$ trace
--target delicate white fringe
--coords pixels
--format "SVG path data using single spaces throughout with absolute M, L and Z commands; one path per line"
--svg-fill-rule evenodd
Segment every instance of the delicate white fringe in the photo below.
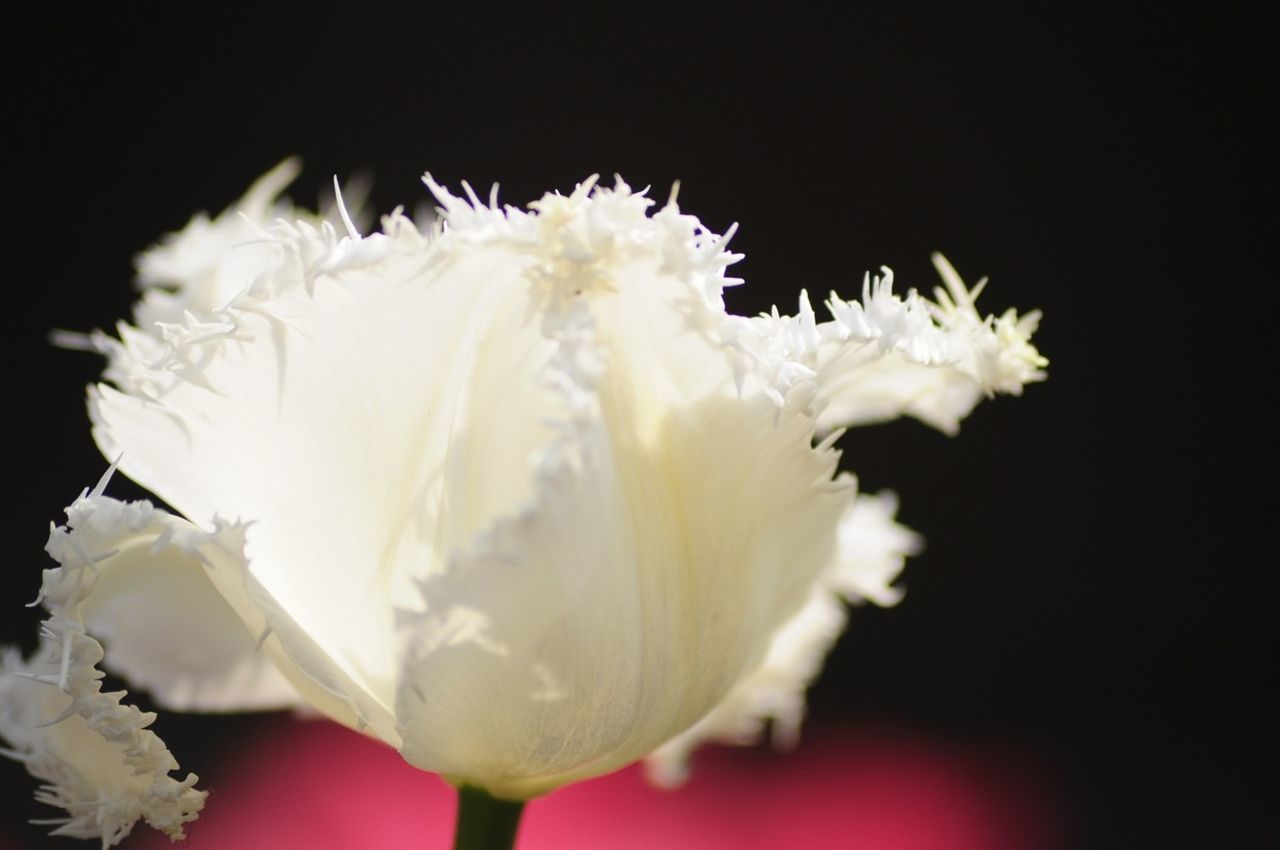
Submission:
M 66 809 L 66 817 L 40 822 L 56 825 L 55 835 L 100 839 L 104 848 L 118 844 L 140 818 L 176 840 L 183 837 L 183 825 L 197 817 L 207 794 L 194 788 L 198 778 L 194 773 L 177 780 L 169 774 L 179 766 L 162 741 L 148 728 L 156 716 L 122 702 L 125 692 L 105 693 L 101 690 L 102 645 L 86 633 L 79 607 L 94 592 L 98 563 L 114 554 L 99 547 L 116 532 L 140 529 L 152 522 L 154 509 L 146 501 L 127 505 L 100 495 L 105 480 L 93 492 L 85 492 L 67 509 L 68 525 L 52 529 L 46 550 L 61 565 L 44 571 L 39 599 L 51 613 L 42 625 L 40 647 L 27 663 L 11 648 L 0 659 L 0 736 L 10 742 L 5 754 L 24 763 L 31 774 L 44 783 L 37 795 L 39 801 Z

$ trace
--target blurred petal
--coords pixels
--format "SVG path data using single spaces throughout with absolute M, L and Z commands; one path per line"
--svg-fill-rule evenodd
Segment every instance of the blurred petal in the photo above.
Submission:
M 825 583 L 849 602 L 856 603 L 866 600 L 881 606 L 892 606 L 902 599 L 903 592 L 892 585 L 903 569 L 906 557 L 918 554 L 924 544 L 919 535 L 894 521 L 898 505 L 897 496 L 890 491 L 877 494 L 861 494 L 849 504 L 839 526 L 837 555 L 824 577 Z
M 258 277 L 276 254 L 273 243 L 264 237 L 264 229 L 277 219 L 295 220 L 301 217 L 319 223 L 318 218 L 298 209 L 286 201 L 277 201 L 277 197 L 298 175 L 301 165 L 297 158 L 287 158 L 257 180 L 240 200 L 213 219 L 202 213 L 195 215 L 184 229 L 170 235 L 136 257 L 137 283 L 143 294 L 134 309 L 135 325 L 148 332 L 158 323 L 178 323 L 188 314 L 207 318 L 226 305 Z

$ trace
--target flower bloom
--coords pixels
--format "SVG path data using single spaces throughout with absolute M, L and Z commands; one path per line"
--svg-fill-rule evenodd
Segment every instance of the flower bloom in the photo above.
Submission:
M 952 268 L 936 258 L 946 286 L 933 301 L 892 293 L 892 273 L 865 280 L 860 302 L 831 296 L 821 322 L 802 293 L 797 315 L 732 316 L 724 308 L 725 269 L 740 257 L 671 200 L 653 215 L 645 194 L 586 181 L 567 196 L 551 193 L 525 210 L 455 196 L 427 177 L 441 219 L 425 231 L 397 210 L 363 237 L 339 202 L 336 224 L 272 204 L 294 167 L 288 162 L 259 182 L 233 211 L 193 223 L 140 258 L 136 322 L 80 340 L 107 355 L 106 381 L 89 392 L 94 437 L 105 455 L 177 512 L 106 497 L 103 483 L 80 496 L 51 535 L 41 597 L 49 612 L 38 651 L 26 662 L 10 652 L 0 676 L 0 734 L 46 785 L 43 798 L 68 810 L 60 832 L 115 842 L 140 818 L 176 837 L 204 800 L 136 710 L 100 690 L 98 665 L 151 692 L 158 706 L 199 712 L 304 707 L 383 740 L 416 767 L 517 800 L 645 758 L 659 781 L 679 781 L 688 752 L 704 739 L 753 740 L 768 720 L 781 738 L 793 737 L 803 714 L 803 691 L 844 622 L 843 600 L 893 604 L 901 594 L 891 585 L 918 538 L 894 521 L 894 498 L 860 494 L 833 446 L 843 427 L 909 415 L 950 433 L 982 396 L 1020 392 L 1045 364 L 1029 341 L 1038 314 L 982 317 Z

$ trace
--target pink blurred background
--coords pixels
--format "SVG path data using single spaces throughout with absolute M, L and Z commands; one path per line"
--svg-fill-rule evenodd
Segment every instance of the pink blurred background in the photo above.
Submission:
M 980 754 L 890 731 L 845 734 L 831 729 L 813 731 L 796 752 L 782 756 L 764 749 L 708 748 L 698 755 L 692 780 L 677 792 L 649 787 L 638 767 L 562 789 L 527 806 L 518 844 L 519 849 L 668 850 L 727 848 L 857 848 L 861 850 L 1022 850 L 1057 846 L 1057 819 L 1041 774 L 1019 757 Z M 451 846 L 455 792 L 436 777 L 410 768 L 393 750 L 333 724 L 272 718 L 204 785 L 213 790 L 201 819 L 191 827 L 186 850 L 294 848 L 445 849 Z M 123 846 L 132 850 L 159 850 L 172 846 L 161 835 L 140 827 Z

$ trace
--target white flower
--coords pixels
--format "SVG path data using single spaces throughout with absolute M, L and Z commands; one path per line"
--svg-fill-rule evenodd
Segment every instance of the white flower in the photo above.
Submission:
M 8 658 L 1 732 L 71 814 L 68 832 L 116 841 L 140 815 L 175 835 L 203 800 L 135 714 L 97 691 L 98 635 L 107 650 L 103 663 L 171 709 L 216 711 L 304 706 L 386 741 L 416 766 L 517 800 L 648 757 L 658 779 L 679 780 L 687 752 L 704 739 L 752 740 L 770 718 L 779 739 L 793 738 L 803 714 L 803 692 L 844 623 L 842 600 L 893 604 L 901 594 L 891 585 L 918 538 L 894 522 L 893 497 L 858 495 L 853 477 L 836 473 L 838 427 L 908 414 L 950 432 L 984 394 L 1018 392 L 1045 364 L 1029 342 L 1036 315 L 983 318 L 951 268 L 937 259 L 947 287 L 934 302 L 892 294 L 892 274 L 866 282 L 861 303 L 830 297 L 831 319 L 819 322 L 803 293 L 798 316 L 735 317 L 724 310 L 725 268 L 739 258 L 672 200 L 651 216 L 645 195 L 588 181 L 567 196 L 549 194 L 525 211 L 452 195 L 427 177 L 442 219 L 426 234 L 397 211 L 364 237 L 340 208 L 341 229 L 316 218 L 270 220 L 271 198 L 288 176 L 276 171 L 217 220 L 200 219 L 141 258 L 138 322 L 86 340 L 108 357 L 107 381 L 89 393 L 94 435 L 105 456 L 179 512 L 83 493 L 48 547 L 60 566 L 46 572 L 44 601 L 50 612 L 41 649 L 30 663 Z M 36 729 L 69 703 L 70 720 Z

